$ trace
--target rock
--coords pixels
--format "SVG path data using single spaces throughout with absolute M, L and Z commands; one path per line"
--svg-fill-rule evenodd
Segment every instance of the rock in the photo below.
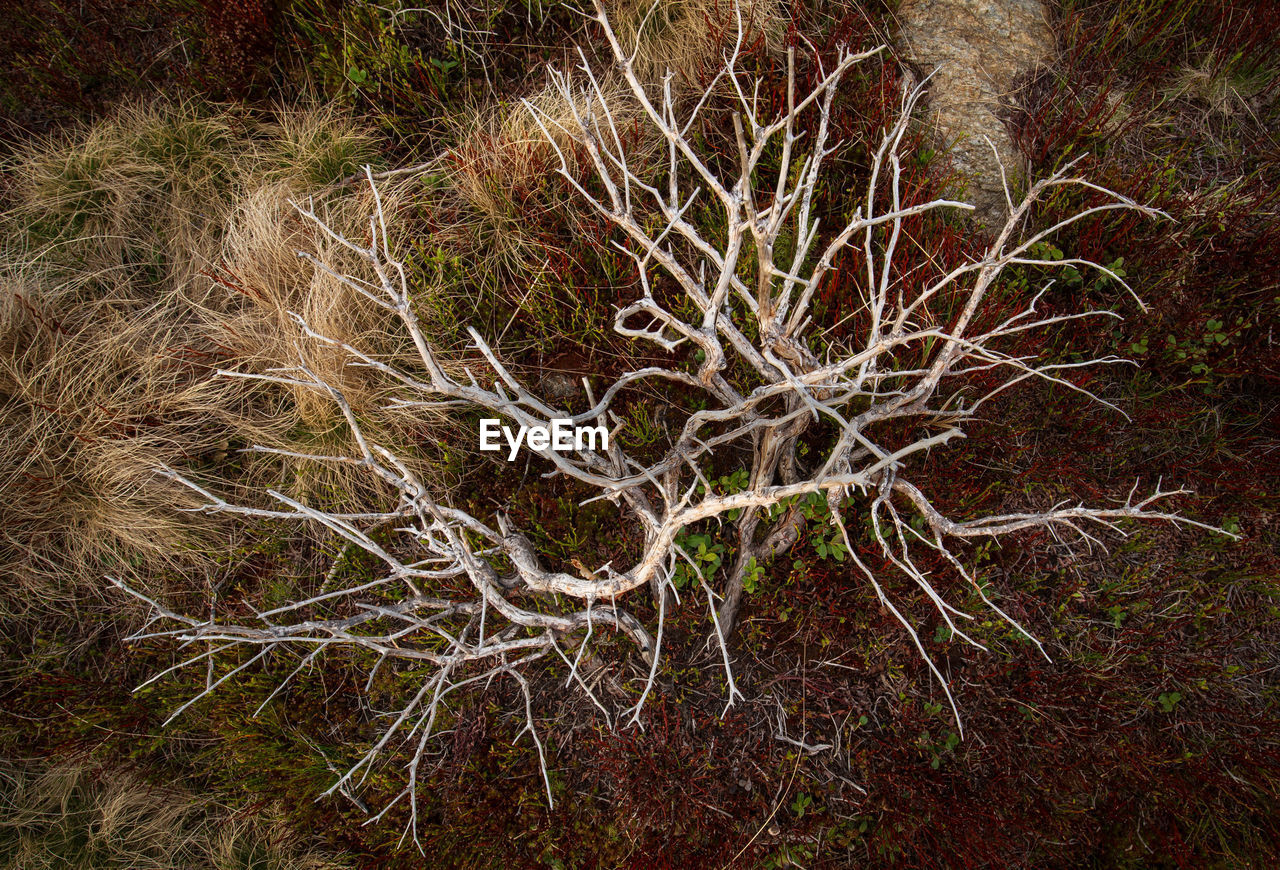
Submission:
M 582 391 L 579 382 L 571 375 L 560 372 L 549 372 L 543 375 L 540 385 L 543 396 L 546 400 L 555 403 L 563 403 L 573 399 L 580 395 Z
M 968 180 L 964 199 L 977 206 L 973 218 L 992 230 L 1002 225 L 1008 213 L 999 166 L 1003 163 L 1015 200 L 1019 193 L 1016 181 L 1025 175 L 1024 161 L 1010 137 L 1002 119 L 1017 80 L 1048 57 L 1054 46 L 1053 37 L 1040 0 L 905 0 L 899 10 L 906 53 L 925 75 L 932 73 L 926 101 L 941 144 L 955 143 L 950 152 L 957 168 Z

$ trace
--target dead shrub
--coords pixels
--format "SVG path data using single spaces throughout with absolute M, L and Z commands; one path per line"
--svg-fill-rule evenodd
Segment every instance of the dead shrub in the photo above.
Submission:
M 554 177 L 560 162 L 530 109 L 518 101 L 474 110 L 457 121 L 458 144 L 439 161 L 440 193 L 438 214 L 447 217 L 438 241 L 465 255 L 480 275 L 536 275 L 554 245 L 541 230 L 550 212 L 563 212 L 562 195 Z M 600 105 L 584 89 L 574 107 L 556 89 L 547 87 L 527 98 L 570 159 L 585 165 L 590 159 L 573 144 L 585 119 L 597 118 L 606 130 L 608 121 L 600 116 Z M 615 99 L 610 103 L 613 123 L 626 141 L 629 157 L 641 163 L 653 160 L 659 143 L 639 121 L 643 110 L 619 80 L 602 85 Z

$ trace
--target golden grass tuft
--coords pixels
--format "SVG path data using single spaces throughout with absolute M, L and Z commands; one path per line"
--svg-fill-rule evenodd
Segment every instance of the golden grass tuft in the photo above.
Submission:
M 606 0 L 611 22 L 623 47 L 634 52 L 634 65 L 638 75 L 648 83 L 659 83 L 670 69 L 678 86 L 696 85 L 710 78 L 721 65 L 723 52 L 732 46 L 738 32 L 738 14 L 734 0 Z M 775 52 L 781 50 L 786 23 L 782 8 L 775 0 L 739 0 L 744 48 L 763 47 Z
M 1271 83 L 1270 77 L 1264 74 L 1245 74 L 1235 73 L 1219 59 L 1209 54 L 1197 65 L 1183 64 L 1171 74 L 1170 81 L 1165 90 L 1166 97 L 1173 100 L 1184 98 L 1199 102 L 1212 115 L 1227 116 L 1255 111 L 1254 101 L 1267 91 Z
M 230 525 L 215 517 L 176 510 L 201 503 L 188 489 L 154 472 L 164 465 L 242 499 L 263 483 L 338 505 L 362 494 L 350 469 L 238 452 L 255 444 L 312 452 L 348 452 L 349 432 L 333 404 L 301 389 L 213 375 L 218 368 L 259 372 L 304 361 L 344 390 L 373 432 L 379 432 L 378 403 L 383 396 L 364 369 L 351 368 L 338 352 L 303 341 L 288 311 L 296 311 L 333 337 L 394 353 L 386 314 L 298 258 L 299 249 L 344 261 L 289 205 L 353 172 L 373 158 L 372 139 L 351 120 L 330 110 L 281 110 L 268 120 L 240 111 L 158 103 L 125 107 L 114 117 L 62 137 L 36 143 L 6 160 L 3 179 L 11 202 L 0 218 L 6 246 L 0 258 L 0 488 L 0 549 L 9 582 L 6 611 L 57 610 L 72 599 L 103 588 L 103 574 L 161 575 L 210 569 L 230 551 Z M 316 196 L 316 208 L 356 241 L 367 235 L 368 193 L 353 185 Z M 399 208 L 405 184 L 384 189 L 388 210 Z
M 304 843 L 274 817 L 239 813 L 179 788 L 156 788 L 131 771 L 98 768 L 85 761 L 54 765 L 0 763 L 0 870 L 194 870 L 338 870 L 346 865 Z
M 237 292 L 233 305 L 201 310 L 209 336 L 229 353 L 228 366 L 240 371 L 262 372 L 293 367 L 301 362 L 322 381 L 339 389 L 370 435 L 384 443 L 403 441 L 406 426 L 429 427 L 440 420 L 419 411 L 410 419 L 387 407 L 390 390 L 364 368 L 350 365 L 351 357 L 339 348 L 311 340 L 300 340 L 294 314 L 301 316 L 315 331 L 378 357 L 413 361 L 416 355 L 410 340 L 388 313 L 298 255 L 302 251 L 342 273 L 365 276 L 369 268 L 349 251 L 323 234 L 301 216 L 291 203 L 298 195 L 287 181 L 256 189 L 239 203 L 229 220 L 223 241 L 219 279 Z M 315 453 L 351 454 L 346 422 L 329 396 L 303 386 L 282 386 L 289 421 L 288 434 L 273 443 L 263 435 L 256 443 Z M 293 467 L 295 494 L 318 495 L 327 490 L 326 504 L 356 508 L 367 494 L 368 476 L 347 466 L 303 464 Z M 360 244 L 368 242 L 368 219 L 376 204 L 364 185 L 353 185 L 342 196 L 311 203 L 328 226 Z M 384 210 L 391 215 L 406 206 L 407 184 L 379 186 Z M 392 219 L 388 225 L 392 248 L 405 249 L 409 240 L 395 235 L 404 231 L 405 221 Z
M 439 241 L 460 253 L 482 274 L 527 277 L 541 270 L 554 243 L 536 232 L 548 223 L 541 218 L 563 210 L 563 198 L 570 194 L 553 181 L 561 161 L 529 108 L 519 101 L 475 109 L 457 120 L 458 144 L 439 161 L 440 197 L 438 213 L 452 218 L 439 235 Z M 574 141 L 580 131 L 570 104 L 559 90 L 550 85 L 526 98 L 566 158 L 572 173 L 590 177 L 590 159 Z M 641 122 L 642 109 L 623 82 L 616 80 L 600 83 L 615 121 L 637 169 L 652 161 L 658 152 L 656 137 L 648 124 Z M 579 117 L 601 116 L 597 98 L 583 86 L 575 94 Z
M 480 275 L 528 278 L 540 272 L 554 243 L 537 234 L 543 213 L 562 210 L 565 191 L 547 197 L 547 180 L 559 169 L 559 159 L 529 109 L 520 101 L 481 107 L 463 114 L 454 122 L 457 145 L 440 160 L 437 175 L 442 193 L 439 213 L 450 217 L 439 236 L 439 242 L 462 254 Z M 656 103 L 660 101 L 660 82 L 668 69 L 674 71 L 677 92 L 705 83 L 721 62 L 722 52 L 737 34 L 737 16 L 730 0 L 618 0 L 610 3 L 610 17 L 623 44 L 636 46 L 635 69 Z M 644 177 L 660 170 L 655 161 L 663 156 L 660 142 L 626 83 L 617 75 L 600 84 L 634 168 Z M 578 177 L 591 177 L 590 159 L 573 144 L 578 131 L 568 99 L 551 85 L 527 97 Z M 777 3 L 758 0 L 741 5 L 745 47 L 780 48 L 785 22 Z M 602 116 L 595 97 L 580 79 L 573 97 L 580 116 Z M 561 68 L 576 66 L 571 59 Z

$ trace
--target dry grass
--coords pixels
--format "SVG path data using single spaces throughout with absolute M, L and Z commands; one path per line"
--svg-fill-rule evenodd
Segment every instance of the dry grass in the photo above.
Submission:
M 437 240 L 462 255 L 481 275 L 526 276 L 538 273 L 548 258 L 550 243 L 536 234 L 548 211 L 563 209 L 563 196 L 558 187 L 549 187 L 560 161 L 529 109 L 520 101 L 473 110 L 455 121 L 459 144 L 440 160 L 439 213 L 449 220 Z M 556 88 L 549 86 L 527 98 L 568 159 L 576 164 L 590 159 L 576 150 L 573 137 L 579 128 L 571 105 Z M 602 83 L 621 131 L 647 130 L 647 125 L 637 125 L 642 109 L 620 81 Z M 641 140 L 636 131 L 630 157 L 648 161 L 656 152 L 656 140 Z M 580 118 L 600 111 L 597 103 L 584 88 L 579 91 L 577 108 Z
M 346 451 L 347 432 L 331 403 L 284 386 L 213 376 L 217 367 L 253 371 L 297 364 L 300 345 L 316 373 L 347 390 L 353 406 L 377 428 L 379 390 L 335 353 L 296 342 L 300 331 L 286 313 L 294 310 L 334 336 L 390 353 L 395 349 L 373 307 L 329 279 L 317 278 L 296 251 L 329 252 L 294 213 L 288 201 L 321 188 L 373 157 L 372 140 L 347 118 L 326 110 L 280 111 L 272 121 L 182 104 L 125 107 L 116 117 L 58 140 L 36 143 L 6 161 L 4 177 L 11 205 L 0 219 L 6 246 L 0 261 L 0 483 L 7 495 L 0 507 L 0 531 L 9 590 L 7 611 L 58 610 L 99 587 L 106 572 L 162 574 L 208 570 L 234 546 L 218 519 L 174 509 L 197 504 L 187 489 L 153 473 L 164 465 L 200 479 L 258 486 L 267 483 L 337 504 L 358 496 L 343 470 L 238 453 L 254 443 L 306 451 Z M 358 239 L 367 231 L 368 196 L 355 185 L 316 202 L 335 225 Z M 386 191 L 395 209 L 406 187 Z
M 1187 98 L 1204 106 L 1209 114 L 1227 116 L 1245 112 L 1257 112 L 1255 101 L 1269 89 L 1270 79 L 1265 75 L 1233 74 L 1219 59 L 1209 54 L 1197 65 L 1184 64 L 1172 74 L 1170 83 L 1165 89 L 1166 96 L 1171 99 Z
M 531 112 L 519 101 L 477 108 L 453 120 L 457 145 L 439 161 L 440 213 L 448 218 L 437 241 L 463 256 L 483 278 L 520 279 L 523 285 L 542 271 L 555 244 L 534 234 L 545 211 L 562 209 L 565 194 L 545 195 L 548 178 L 559 168 L 559 161 Z M 622 43 L 635 45 L 637 74 L 657 94 L 666 71 L 673 70 L 676 92 L 704 85 L 737 35 L 738 20 L 732 0 L 621 0 L 607 4 Z M 600 82 L 630 159 L 640 165 L 662 157 L 660 145 L 648 123 L 639 123 L 642 109 L 620 77 Z M 578 125 L 568 99 L 552 85 L 526 97 L 571 163 L 570 171 L 581 176 L 578 164 L 590 159 L 574 145 Z M 741 8 L 745 47 L 780 49 L 786 23 L 779 5 L 768 0 L 743 1 Z M 581 79 L 574 95 L 579 117 L 599 116 L 598 100 Z M 576 68 L 577 58 L 567 58 L 560 68 Z
M 635 54 L 634 65 L 638 74 L 647 82 L 659 82 L 669 69 L 673 72 L 679 85 L 696 84 L 710 77 L 720 66 L 722 51 L 734 43 L 738 30 L 738 11 L 733 0 L 606 0 L 606 7 L 623 46 L 631 46 Z M 761 44 L 773 51 L 781 51 L 786 24 L 783 9 L 775 0 L 739 0 L 744 48 Z
M 299 838 L 273 818 L 244 816 L 183 790 L 153 787 L 134 773 L 100 769 L 82 761 L 50 766 L 39 764 L 0 764 L 0 870 L 196 870 L 336 870 L 344 866 L 331 857 L 301 845 Z
M 228 354 L 227 368 L 258 373 L 305 364 L 319 379 L 340 389 L 358 416 L 369 423 L 379 440 L 396 440 L 394 429 L 413 422 L 386 409 L 387 389 L 368 375 L 367 370 L 349 365 L 350 357 L 337 347 L 301 339 L 293 314 L 301 316 L 315 331 L 381 356 L 397 357 L 413 351 L 406 338 L 390 330 L 387 314 L 329 275 L 317 272 L 299 251 L 352 272 L 362 271 L 349 251 L 321 235 L 299 216 L 289 200 L 297 195 L 286 181 L 255 189 L 239 203 L 227 224 L 218 274 L 225 287 L 235 289 L 234 304 L 201 309 L 207 335 Z M 289 421 L 284 433 L 259 433 L 251 442 L 301 451 L 349 455 L 347 425 L 330 397 L 300 386 L 282 386 L 281 404 L 273 415 L 277 423 Z M 322 497 L 327 504 L 355 506 L 366 493 L 364 475 L 350 473 L 347 466 L 320 466 L 313 463 L 292 466 L 294 494 Z M 367 235 L 367 219 L 374 206 L 366 189 L 353 186 L 344 196 L 315 204 L 330 224 L 357 242 Z M 384 194 L 384 207 L 393 211 L 402 205 L 403 186 Z M 391 227 L 393 233 L 405 225 L 397 220 Z

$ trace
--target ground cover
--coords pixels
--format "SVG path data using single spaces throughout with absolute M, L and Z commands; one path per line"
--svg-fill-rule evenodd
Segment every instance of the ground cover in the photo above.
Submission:
M 1110 554 L 1071 552 L 1043 533 L 965 552 L 1006 611 L 1046 644 L 1052 664 L 1011 627 L 991 619 L 974 630 L 991 655 L 958 644 L 915 587 L 888 578 L 889 590 L 923 618 L 927 649 L 943 667 L 966 721 L 963 742 L 936 681 L 816 518 L 790 555 L 765 566 L 745 598 L 734 651 L 745 702 L 721 720 L 725 687 L 700 614 L 678 611 L 669 625 L 669 656 L 640 731 L 608 732 L 564 682 L 568 668 L 551 666 L 534 678 L 556 806 L 551 809 L 509 685 L 453 706 L 428 779 L 420 837 L 442 866 L 868 866 L 1267 866 L 1278 854 L 1274 680 L 1280 533 L 1276 527 L 1276 252 L 1275 34 L 1236 3 L 1067 4 L 1053 12 L 1058 59 L 1023 85 L 1009 127 L 1040 176 L 1087 150 L 1089 177 L 1170 213 L 1171 221 L 1100 218 L 1052 240 L 1057 249 L 1120 269 L 1152 310 L 1143 314 L 1116 284 L 1089 274 L 1062 275 L 1045 300 L 1064 309 L 1083 298 L 1126 315 L 1113 330 L 1065 326 L 1047 346 L 1051 360 L 1112 351 L 1142 363 L 1094 373 L 1087 386 L 1129 415 L 1129 422 L 1062 388 L 1030 387 L 1002 395 L 967 440 L 927 459 L 941 506 L 960 513 L 1011 512 L 1069 497 L 1123 498 L 1134 480 L 1161 478 L 1195 490 L 1178 507 L 1243 538 L 1145 526 L 1108 540 Z M 502 337 L 498 348 L 533 378 L 619 372 L 648 358 L 610 332 L 611 305 L 635 290 L 627 259 L 603 247 L 604 231 L 545 171 L 547 158 L 491 104 L 494 94 L 538 92 L 529 57 L 556 57 L 580 23 L 555 9 L 490 9 L 491 31 L 473 53 L 422 16 L 393 19 L 361 5 L 309 10 L 293 4 L 277 10 L 274 48 L 250 47 L 260 59 L 262 95 L 292 97 L 305 77 L 384 137 L 386 165 L 457 146 L 425 174 L 402 210 L 417 276 L 435 289 L 422 313 L 441 346 L 461 349 L 463 317 Z M 339 655 L 300 677 L 285 698 L 252 717 L 280 674 L 246 672 L 163 729 L 159 724 L 205 683 L 204 673 L 164 680 L 133 696 L 128 689 L 174 661 L 167 647 L 119 644 L 130 613 L 97 592 L 46 631 L 6 630 L 5 753 L 135 764 L 155 780 L 176 778 L 245 808 L 279 803 L 295 830 L 312 832 L 354 866 L 422 866 L 400 842 L 403 815 L 363 828 L 366 812 L 400 787 L 392 776 L 355 796 L 312 802 L 373 729 L 380 704 L 398 689 L 392 674 L 362 702 L 360 661 Z M 602 518 L 564 481 L 529 488 L 526 470 L 458 449 L 430 456 L 467 507 L 501 501 L 564 569 L 624 553 L 637 542 L 602 532 Z M 222 608 L 235 612 L 366 576 L 374 567 L 332 541 L 283 522 L 249 530 L 214 561 Z M 854 145 L 836 157 L 851 180 L 866 168 L 865 138 L 895 107 L 903 78 L 891 62 L 852 83 L 840 130 Z M 832 6 L 793 14 L 783 42 L 805 36 L 822 51 L 893 35 L 892 9 Z M 977 242 L 962 221 L 918 221 L 903 276 L 963 257 Z M 952 180 L 944 154 L 924 156 L 909 172 L 914 194 L 925 198 Z M 824 286 L 814 309 L 839 337 L 853 283 Z M 678 392 L 636 396 L 624 409 L 659 438 L 661 404 L 685 400 Z M 1083 204 L 1066 198 L 1045 205 L 1041 221 Z M 865 560 L 880 558 L 865 531 L 853 540 Z M 716 485 L 734 487 L 735 459 L 727 456 Z M 776 43 L 755 46 L 760 65 L 777 63 Z M 835 188 L 820 203 L 836 219 L 844 203 Z M 161 570 L 152 582 L 173 592 L 185 581 Z M 1020 278 L 1036 286 L 1048 272 L 1028 265 Z

